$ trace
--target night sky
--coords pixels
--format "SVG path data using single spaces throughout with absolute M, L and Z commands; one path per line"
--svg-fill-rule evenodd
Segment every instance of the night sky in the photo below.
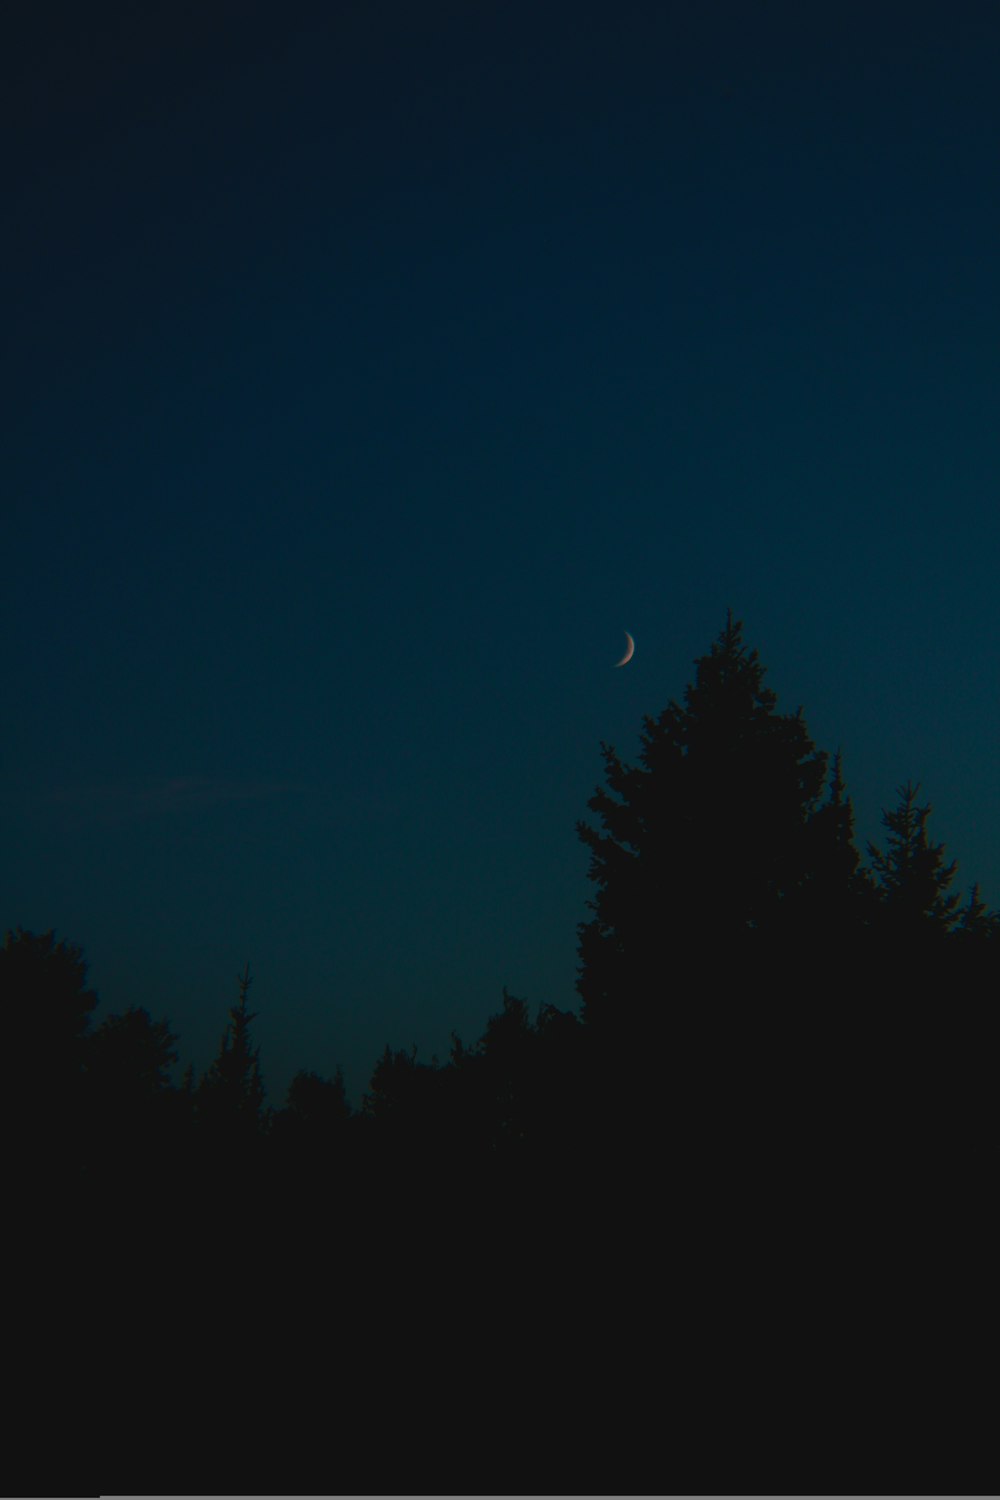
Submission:
M 602 774 L 600 740 L 635 758 L 642 718 L 677 698 L 733 608 L 785 711 L 800 706 L 818 747 L 841 751 L 862 849 L 907 777 L 934 806 L 929 828 L 991 905 L 1000 905 L 1000 653 L 995 630 L 1000 519 L 1000 13 L 995 5 L 690 3 L 363 4 L 25 7 L 0 48 L 4 153 L 3 524 L 0 926 L 48 930 L 83 947 L 104 1014 L 140 1003 L 179 1032 L 182 1063 L 209 1064 L 249 959 L 267 1098 L 277 1106 L 298 1067 L 343 1071 L 356 1104 L 385 1043 L 445 1059 L 453 1028 L 472 1043 L 507 989 L 530 1002 L 575 1007 L 576 925 L 587 917 L 587 853 L 573 830 Z

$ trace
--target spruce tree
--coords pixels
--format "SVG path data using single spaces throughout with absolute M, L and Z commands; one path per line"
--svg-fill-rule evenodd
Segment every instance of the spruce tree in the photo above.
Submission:
M 229 1023 L 221 1039 L 219 1052 L 201 1082 L 197 1096 L 199 1118 L 209 1130 L 227 1137 L 249 1139 L 256 1135 L 262 1127 L 265 1092 L 259 1068 L 259 1048 L 252 1044 L 250 1028 L 257 1015 L 248 1011 L 247 998 L 251 980 L 248 963 L 243 974 L 238 977 L 239 999 L 229 1010 Z
M 858 920 L 860 894 L 851 805 L 844 793 L 838 757 L 827 800 L 821 799 L 829 757 L 815 748 L 799 710 L 794 714 L 778 714 L 776 694 L 764 686 L 764 669 L 729 611 L 724 630 L 696 665 L 695 680 L 685 690 L 683 707 L 672 701 L 657 719 L 645 718 L 638 766 L 625 766 L 611 746 L 603 746 L 607 788 L 599 788 L 588 805 L 601 818 L 602 832 L 580 822 L 577 832 L 591 852 L 589 877 L 598 887 L 591 920 L 580 926 L 579 988 L 586 1023 L 613 1032 L 649 1031 L 665 1013 L 713 995 L 730 997 L 762 984 L 787 989 L 798 963 L 818 944 L 832 945 L 834 923 Z
M 971 888 L 968 901 L 957 914 L 957 921 L 953 931 L 955 935 L 968 942 L 994 940 L 1000 937 L 1000 912 L 988 909 L 985 902 L 981 900 L 979 883 L 975 882 Z
M 88 966 L 80 947 L 56 938 L 53 930 L 38 934 L 19 927 L 6 933 L 0 951 L 0 1021 L 4 1043 L 4 1064 L 0 1105 L 0 1135 L 5 1143 L 12 1187 L 38 1191 L 43 1201 L 58 1206 L 69 1189 L 82 1181 L 89 1141 L 85 1123 L 85 1056 L 91 1014 L 98 1002 L 97 993 L 86 985 Z
M 879 929 L 890 939 L 898 937 L 905 940 L 940 936 L 951 932 L 958 920 L 959 893 L 947 893 L 957 869 L 957 861 L 945 864 L 943 844 L 929 841 L 926 823 L 932 809 L 930 804 L 918 805 L 919 786 L 908 782 L 898 789 L 898 801 L 894 810 L 883 810 L 882 820 L 887 832 L 885 852 L 869 841 L 868 852 L 874 868 L 878 906 Z M 969 913 L 968 923 L 978 922 L 979 913 L 974 910 Z
M 899 788 L 896 807 L 884 810 L 885 848 L 868 843 L 876 898 L 870 930 L 857 1049 L 867 1071 L 867 1114 L 871 1125 L 865 1151 L 875 1174 L 886 1163 L 873 1192 L 885 1193 L 888 1185 L 941 1220 L 955 1212 L 964 1213 L 996 1142 L 992 1061 L 997 1046 L 994 997 L 996 915 L 987 912 L 976 885 L 964 910 L 958 911 L 959 893 L 950 890 L 958 862 L 946 860 L 944 843 L 930 840 L 927 826 L 932 807 L 918 802 L 919 786 L 909 782 Z M 968 1199 L 964 1206 L 954 1196 L 959 1191 Z

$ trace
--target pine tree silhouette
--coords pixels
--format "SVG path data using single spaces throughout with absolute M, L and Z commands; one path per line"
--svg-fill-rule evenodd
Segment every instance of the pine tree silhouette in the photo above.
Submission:
M 898 801 L 895 809 L 883 811 L 882 821 L 888 832 L 885 853 L 870 841 L 867 848 L 875 870 L 881 922 L 887 934 L 902 938 L 943 934 L 951 931 L 958 918 L 956 910 L 959 900 L 958 893 L 946 894 L 957 870 L 957 862 L 944 863 L 944 844 L 929 842 L 926 826 L 932 807 L 916 803 L 919 786 L 908 782 L 898 789 Z
M 591 920 L 579 926 L 579 986 L 586 1023 L 606 1030 L 655 1029 L 666 1012 L 693 1003 L 693 990 L 720 995 L 750 984 L 753 963 L 753 984 L 784 984 L 806 941 L 816 943 L 829 923 L 833 897 L 854 911 L 860 898 L 852 814 L 836 759 L 827 802 L 820 802 L 829 757 L 814 746 L 799 711 L 780 715 L 757 654 L 742 643 L 742 624 L 728 612 L 725 627 L 707 654 L 697 660 L 695 681 L 685 689 L 684 708 L 672 701 L 656 720 L 645 717 L 638 767 L 625 767 L 612 747 L 603 746 L 608 790 L 599 788 L 588 805 L 601 818 L 603 832 L 580 822 L 577 832 L 590 851 L 589 877 L 598 887 Z
M 263 1109 L 265 1093 L 259 1066 L 259 1049 L 252 1044 L 250 1028 L 257 1015 L 248 1011 L 247 998 L 251 981 L 248 962 L 244 973 L 238 977 L 239 999 L 229 1010 L 229 1022 L 221 1039 L 218 1053 L 201 1081 L 197 1093 L 197 1110 L 200 1123 L 209 1133 L 226 1141 L 248 1143 L 258 1136 L 263 1126 Z
M 53 930 L 38 934 L 18 927 L 15 932 L 7 931 L 0 952 L 0 1021 L 7 1064 L 0 1099 L 4 1140 L 8 1141 L 8 1170 L 12 1185 L 53 1205 L 80 1186 L 88 1148 L 84 1067 L 88 1028 L 98 997 L 86 984 L 88 967 L 81 948 L 56 939 Z
M 168 1071 L 177 1060 L 174 1036 L 167 1021 L 153 1021 L 145 1008 L 130 1006 L 121 1014 L 110 1014 L 86 1040 L 85 1054 L 88 1119 L 91 1129 L 89 1177 L 95 1185 L 102 1184 L 112 1203 L 124 1193 L 133 1204 L 137 1196 L 155 1201 L 163 1192 L 165 1178 L 174 1175 L 177 1167 L 184 1100 L 171 1083 Z

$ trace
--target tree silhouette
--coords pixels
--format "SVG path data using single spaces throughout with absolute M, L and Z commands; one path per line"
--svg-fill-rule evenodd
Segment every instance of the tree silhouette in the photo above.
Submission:
M 259 1049 L 251 1044 L 250 1027 L 257 1013 L 250 1013 L 247 1007 L 247 996 L 251 981 L 248 963 L 243 975 L 238 977 L 239 995 L 237 1003 L 229 1009 L 229 1022 L 220 1042 L 219 1052 L 202 1080 L 199 1090 L 199 1107 L 203 1118 L 231 1122 L 239 1129 L 255 1131 L 259 1128 L 265 1093 L 259 1069 Z
M 431 1167 L 446 1149 L 450 1133 L 449 1089 L 441 1068 L 435 1063 L 417 1061 L 416 1048 L 394 1050 L 387 1044 L 375 1067 L 362 1103 L 362 1113 L 371 1126 L 370 1136 L 384 1161 L 410 1165 L 418 1157 Z
M 755 962 L 755 982 L 775 983 L 779 947 L 785 960 L 807 940 L 814 944 L 830 921 L 832 894 L 853 910 L 860 897 L 850 803 L 845 797 L 837 759 L 827 802 L 820 803 L 828 756 L 816 750 L 800 714 L 777 714 L 775 694 L 765 687 L 758 653 L 742 644 L 742 624 L 729 613 L 724 630 L 696 665 L 695 681 L 685 689 L 683 709 L 673 700 L 657 719 L 644 718 L 639 766 L 625 767 L 612 747 L 603 746 L 608 790 L 599 788 L 588 804 L 601 820 L 603 832 L 581 822 L 577 832 L 590 851 L 589 877 L 598 887 L 591 921 L 580 925 L 578 988 L 587 1025 L 627 1035 L 638 1025 L 652 1035 L 669 1008 L 694 1001 L 686 978 L 695 973 L 699 989 L 717 993 L 749 981 L 748 962 Z
M 342 1071 L 338 1068 L 334 1079 L 325 1078 L 311 1070 L 300 1069 L 288 1087 L 285 1111 L 305 1132 L 325 1135 L 339 1132 L 351 1115 Z
M 144 1008 L 130 1006 L 123 1014 L 110 1014 L 86 1040 L 85 1065 L 87 1108 L 91 1131 L 87 1177 L 115 1193 L 126 1187 L 131 1202 L 138 1193 L 155 1198 L 164 1191 L 163 1176 L 179 1167 L 180 1132 L 184 1099 L 171 1084 L 169 1069 L 177 1061 L 176 1038 L 165 1020 L 154 1022 Z
M 343 1211 L 345 1194 L 355 1179 L 356 1119 L 348 1102 L 342 1071 L 338 1068 L 332 1080 L 311 1070 L 299 1069 L 289 1085 L 284 1106 L 271 1117 L 267 1157 L 270 1171 L 269 1191 L 272 1204 L 301 1235 L 322 1231 L 334 1203 Z
M 517 1164 L 517 1170 L 529 1175 L 542 1168 L 542 1162 L 559 1158 L 565 1171 L 571 1140 L 577 1145 L 581 1121 L 582 1028 L 577 1016 L 547 1004 L 540 1006 L 536 1020 L 532 1023 L 527 1002 L 509 994 L 504 986 L 502 1010 L 489 1016 L 481 1039 L 468 1048 L 455 1036 L 450 1065 L 454 1074 L 453 1107 L 460 1120 L 459 1129 L 483 1159 Z
M 99 997 L 86 985 L 87 967 L 80 947 L 56 940 L 53 929 L 39 935 L 18 927 L 15 932 L 7 931 L 0 954 L 0 1033 L 3 1039 L 5 1060 L 2 1094 L 6 1143 L 11 1174 L 21 1189 L 37 1189 L 51 1199 L 56 1187 L 64 1191 L 77 1182 L 88 1151 L 83 1087 L 84 1045 L 90 1017 Z
M 98 998 L 95 992 L 86 987 L 87 966 L 81 948 L 55 939 L 54 929 L 38 935 L 18 927 L 15 932 L 7 931 L 0 955 L 0 1001 L 3 1029 L 11 1054 L 21 1048 L 30 1049 L 20 1056 L 21 1067 L 31 1072 L 43 1061 L 49 1067 L 70 1065 L 75 1071 L 82 1059 L 81 1043 Z
M 859 1029 L 868 1074 L 865 1104 L 871 1122 L 870 1161 L 894 1160 L 893 1176 L 913 1200 L 936 1200 L 967 1176 L 984 1142 L 995 1152 L 996 1134 L 987 1059 L 995 1046 L 996 1017 L 993 999 L 1000 918 L 986 910 L 975 884 L 965 907 L 959 911 L 959 892 L 950 891 L 958 861 L 946 861 L 944 843 L 931 841 L 927 826 L 932 807 L 918 802 L 919 786 L 908 781 L 897 789 L 897 805 L 883 811 L 882 821 L 887 833 L 884 851 L 869 841 L 875 899 L 867 955 L 867 1007 Z
M 478 1086 L 489 1102 L 489 1121 L 485 1145 L 490 1151 L 504 1155 L 523 1152 L 530 1138 L 532 1110 L 536 1085 L 536 1036 L 525 1001 L 510 995 L 504 986 L 502 1010 L 488 1017 L 483 1036 L 475 1050 L 479 1066 Z
M 259 1068 L 259 1049 L 252 1044 L 250 1027 L 257 1014 L 248 1011 L 247 996 L 251 982 L 248 963 L 239 980 L 239 999 L 229 1010 L 229 1022 L 221 1039 L 218 1053 L 200 1082 L 195 1097 L 195 1113 L 203 1154 L 201 1177 L 202 1191 L 229 1209 L 244 1202 L 243 1192 L 248 1183 L 260 1175 L 265 1122 L 264 1107 L 265 1091 Z
M 118 1094 L 122 1098 L 146 1098 L 160 1094 L 172 1086 L 168 1070 L 179 1060 L 175 1045 L 178 1040 L 165 1019 L 154 1022 L 145 1008 L 129 1006 L 124 1013 L 110 1014 L 89 1037 L 86 1050 L 87 1074 L 103 1092 Z
M 898 802 L 893 810 L 883 810 L 882 821 L 887 830 L 887 847 L 884 853 L 873 843 L 868 843 L 868 852 L 874 866 L 881 924 L 885 931 L 904 940 L 929 935 L 937 936 L 950 932 L 958 919 L 958 893 L 946 894 L 955 874 L 958 862 L 944 863 L 944 844 L 929 842 L 926 826 L 932 807 L 916 803 L 919 786 L 908 782 L 898 789 Z M 967 929 L 981 920 L 981 914 L 971 909 L 965 923 Z
M 972 940 L 989 940 L 1000 936 L 1000 913 L 994 910 L 989 910 L 981 899 L 979 882 L 975 882 L 971 888 L 968 902 L 957 914 L 957 923 L 953 930 L 956 936 Z

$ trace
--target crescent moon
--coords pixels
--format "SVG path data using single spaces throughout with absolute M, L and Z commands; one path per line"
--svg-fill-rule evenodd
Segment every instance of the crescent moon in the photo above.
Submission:
M 635 648 L 634 641 L 630 634 L 626 631 L 627 650 L 621 660 L 614 665 L 618 668 L 628 663 L 631 659 Z

